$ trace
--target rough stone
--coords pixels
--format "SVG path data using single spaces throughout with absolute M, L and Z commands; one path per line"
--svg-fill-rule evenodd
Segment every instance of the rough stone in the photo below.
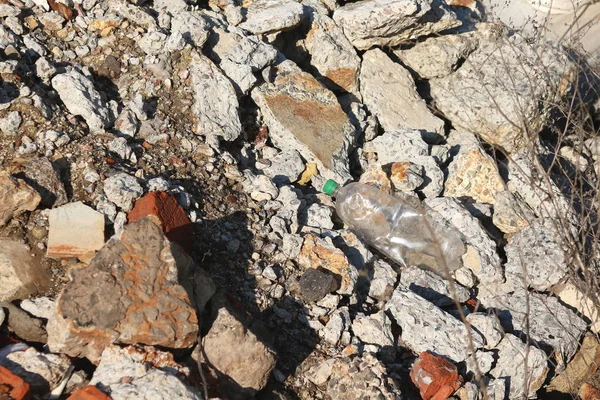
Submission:
M 396 46 L 411 39 L 415 39 L 421 36 L 432 34 L 461 25 L 461 22 L 456 19 L 456 15 L 440 2 L 436 1 L 402 0 L 364 0 L 359 2 L 349 3 L 336 9 L 334 13 L 333 18 L 356 48 L 360 50 L 366 50 L 375 46 Z
M 309 268 L 304 273 L 300 279 L 299 284 L 300 288 L 300 292 L 299 294 L 301 298 L 308 302 L 317 302 L 331 292 L 336 290 L 337 284 L 334 277 L 317 269 Z
M 578 390 L 586 380 L 595 375 L 598 370 L 600 363 L 600 344 L 595 335 L 589 333 L 585 335 L 580 348 L 575 356 L 567 366 L 563 372 L 552 378 L 546 390 L 551 393 L 555 392 L 576 394 Z
M 138 131 L 139 127 L 139 122 L 134 112 L 130 108 L 125 108 L 118 117 L 115 122 L 115 129 L 122 135 L 129 137 L 134 137 Z
M 389 264 L 382 260 L 375 260 L 367 272 L 370 279 L 368 286 L 368 295 L 373 298 L 380 301 L 386 301 L 391 297 L 395 286 L 396 286 L 397 274 Z
M 0 307 L 3 307 L 8 312 L 8 324 L 15 334 L 17 336 L 23 340 L 38 343 L 46 343 L 47 339 L 46 331 L 41 320 L 34 318 L 19 308 L 10 303 L 6 302 L 4 303 L 0 303 Z
M 466 361 L 466 373 L 470 375 L 477 376 L 486 376 L 494 365 L 495 361 L 494 351 L 487 351 L 477 350 L 476 352 L 468 357 Z
M 91 80 L 72 68 L 69 72 L 57 75 L 52 80 L 52 86 L 58 93 L 62 101 L 70 113 L 82 117 L 86 122 L 89 128 L 92 133 L 104 130 L 110 124 L 110 116 L 109 109 L 94 86 Z
M 395 343 L 393 334 L 391 321 L 384 311 L 380 311 L 371 315 L 357 314 L 357 315 L 352 324 L 352 330 L 357 337 L 363 342 L 369 344 L 373 344 L 383 347 L 393 347 Z
M 44 353 L 37 351 L 34 347 L 29 347 L 23 350 L 9 352 L 6 356 L 0 359 L 0 366 L 7 368 L 13 373 L 19 376 L 29 384 L 32 394 L 35 396 L 43 397 L 59 386 L 71 364 L 69 358 L 63 355 L 57 354 Z
M 269 136 L 275 146 L 284 151 L 297 150 L 310 163 L 316 163 L 321 174 L 326 178 L 335 178 L 341 181 L 350 179 L 348 160 L 348 154 L 354 142 L 355 131 L 347 116 L 340 106 L 334 94 L 328 90 L 311 75 L 300 70 L 293 62 L 286 60 L 277 66 L 274 80 L 256 87 L 250 94 L 260 108 L 269 130 Z
M 443 173 L 432 156 L 430 156 L 428 144 L 422 138 L 421 134 L 418 130 L 400 129 L 393 131 L 387 132 L 371 141 L 366 143 L 363 148 L 365 152 L 373 152 L 377 154 L 377 161 L 382 165 L 386 165 L 399 162 L 409 162 L 422 167 L 424 171 L 424 184 L 416 189 L 423 192 L 426 197 L 437 197 L 443 189 L 444 179 Z
M 433 272 L 423 270 L 415 266 L 411 266 L 406 269 L 402 270 L 400 276 L 400 281 L 398 286 L 405 290 L 409 290 L 419 295 L 439 307 L 442 307 L 455 304 L 455 300 L 462 304 L 470 298 L 468 290 L 457 283 L 454 283 L 454 293 L 449 282 Z
M 448 398 L 462 385 L 462 379 L 459 374 L 456 366 L 444 358 L 424 351 L 413 365 L 410 374 L 411 380 L 419 390 L 422 400 L 443 400 Z
M 175 242 L 182 246 L 188 253 L 191 249 L 193 237 L 193 226 L 185 211 L 179 204 L 176 198 L 163 191 L 154 191 L 137 200 L 134 207 L 127 216 L 130 223 L 151 215 L 152 220 L 160 226 L 163 232 L 170 241 Z
M 473 329 L 479 332 L 485 338 L 485 348 L 490 349 L 495 348 L 502 339 L 504 335 L 504 331 L 499 320 L 495 315 L 478 312 L 474 313 L 471 313 L 466 316 L 466 321 L 470 323 Z
M 436 103 L 436 107 L 458 128 L 477 134 L 489 143 L 500 147 L 509 152 L 513 152 L 530 142 L 525 132 L 539 132 L 548 116 L 541 104 L 554 101 L 554 96 L 564 94 L 568 87 L 566 77 L 569 72 L 565 56 L 545 46 L 546 51 L 540 52 L 518 35 L 507 37 L 499 34 L 497 40 L 488 41 L 473 52 L 457 71 L 444 78 L 430 80 L 431 94 Z
M 377 116 L 379 122 L 386 132 L 394 131 L 400 129 L 419 129 L 444 135 L 444 122 L 430 112 L 424 100 L 419 96 L 413 79 L 408 71 L 400 65 L 393 62 L 381 49 L 372 49 L 364 54 L 360 70 L 360 91 L 364 103 L 373 114 Z
M 390 171 L 390 180 L 392 183 L 395 190 L 405 192 L 411 192 L 422 186 L 425 182 L 424 177 L 423 167 L 414 163 L 405 161 L 406 162 L 395 162 L 391 164 Z
M 343 333 L 349 330 L 352 323 L 350 317 L 347 306 L 342 308 L 338 309 L 332 313 L 324 329 L 320 331 L 325 341 L 334 346 L 338 344 L 342 338 Z
M 120 348 L 116 346 L 109 346 L 103 351 L 100 363 L 94 372 L 90 384 L 109 394 L 114 399 L 136 398 L 140 399 L 147 398 L 201 400 L 202 396 L 195 390 L 189 387 L 182 381 L 189 372 L 186 368 L 181 367 L 174 362 L 171 354 L 147 346 L 142 349 L 131 347 Z
M 13 374 L 11 371 L 4 367 L 0 366 L 0 393 L 7 396 L 8 399 L 17 400 L 25 400 L 30 398 L 30 389 L 29 384 L 17 375 Z
M 120 172 L 106 179 L 103 184 L 103 190 L 108 200 L 114 203 L 125 211 L 131 210 L 135 201 L 143 194 L 143 189 L 135 177 L 123 172 Z
M 299 153 L 295 149 L 290 151 L 284 151 L 269 159 L 271 165 L 262 169 L 265 175 L 272 179 L 275 184 L 279 185 L 294 182 L 296 182 L 301 174 L 304 170 L 304 163 L 301 158 Z
M 236 312 L 231 304 L 227 302 L 218 309 L 216 318 L 209 331 L 204 338 L 204 354 L 208 363 L 217 371 L 228 379 L 233 380 L 237 386 L 243 388 L 251 392 L 261 390 L 266 384 L 270 374 L 275 366 L 276 357 L 264 333 L 265 329 L 261 322 L 240 311 Z
M 600 333 L 600 310 L 596 304 L 595 299 L 596 294 L 581 283 L 576 283 L 573 281 L 569 281 L 553 286 L 552 292 L 558 296 L 563 303 L 572 307 L 578 311 L 590 320 L 590 330 L 595 333 Z
M 200 16 L 194 13 L 186 11 L 177 12 L 171 22 L 171 34 L 167 40 L 166 45 L 166 49 L 170 51 L 181 50 L 189 43 L 197 48 L 201 48 L 208 39 L 209 29 L 208 23 Z
M 366 170 L 362 173 L 358 182 L 370 185 L 376 187 L 381 191 L 385 193 L 390 193 L 392 184 L 386 173 L 383 169 L 379 163 L 375 163 L 369 165 Z
M 235 140 L 240 134 L 242 128 L 238 114 L 239 104 L 234 87 L 231 83 L 215 64 L 203 55 L 197 54 L 190 64 L 189 68 L 193 92 L 195 101 L 192 108 L 196 121 L 195 133 L 211 137 L 220 137 L 227 141 Z
M 529 221 L 533 220 L 535 217 L 533 213 L 521 199 L 509 191 L 504 191 L 496 194 L 492 219 L 494 225 L 503 232 L 509 234 L 516 233 L 520 231 L 524 228 L 529 225 Z
M 516 335 L 528 335 L 531 342 L 544 349 L 550 347 L 553 351 L 558 371 L 562 370 L 566 364 L 576 352 L 579 346 L 579 340 L 586 328 L 586 323 L 570 309 L 560 303 L 557 298 L 535 293 L 528 293 L 520 287 L 511 293 L 500 293 L 498 288 L 481 287 L 478 298 L 486 308 L 494 308 L 498 310 L 497 314 L 505 331 L 512 332 Z M 528 315 L 536 317 L 531 319 Z
M 538 146 L 533 149 L 523 149 L 513 154 L 503 162 L 503 166 L 508 178 L 507 187 L 515 196 L 521 199 L 526 203 L 536 216 L 550 219 L 555 221 L 570 220 L 577 218 L 573 213 L 572 199 L 564 195 L 559 186 L 551 179 L 545 179 L 546 175 L 554 178 L 553 173 L 547 173 L 537 162 L 543 162 L 544 158 L 551 159 L 555 157 L 550 150 L 542 146 Z M 523 213 L 525 219 L 532 214 L 520 207 L 517 212 Z M 578 235 L 572 229 L 572 235 Z
M 162 32 L 156 31 L 150 31 L 143 35 L 137 42 L 137 44 L 142 51 L 148 55 L 156 55 L 161 54 L 164 50 L 166 42 L 168 36 Z
M 246 19 L 239 27 L 255 34 L 265 34 L 290 29 L 298 26 L 301 22 L 304 14 L 302 5 L 295 0 L 256 0 L 251 2 L 245 15 Z
M 343 251 L 335 247 L 329 238 L 321 238 L 313 234 L 309 234 L 305 236 L 298 260 L 299 264 L 305 269 L 312 268 L 318 269 L 332 273 L 339 285 L 338 294 L 352 294 L 358 278 L 358 271 L 348 260 Z
M 104 245 L 104 215 L 85 205 L 81 202 L 75 202 L 50 210 L 49 215 L 49 229 L 47 249 L 47 257 L 56 258 L 78 258 L 87 262 L 94 254 L 98 250 Z
M 22 117 L 18 111 L 10 111 L 4 118 L 0 118 L 0 130 L 3 134 L 10 135 L 15 135 L 17 132 L 22 122 Z
M 40 297 L 22 300 L 20 304 L 20 308 L 24 310 L 30 314 L 38 318 L 49 319 L 53 314 L 56 306 L 56 302 L 52 298 L 45 296 Z
M 122 233 L 111 238 L 85 268 L 73 268 L 70 272 L 71 280 L 63 290 L 57 301 L 57 313 L 48 323 L 49 338 L 48 343 L 50 349 L 73 356 L 86 357 L 93 362 L 98 362 L 103 350 L 112 343 L 131 344 L 141 343 L 172 348 L 188 348 L 195 342 L 198 330 L 196 313 L 185 290 L 178 282 L 178 266 L 170 245 L 160 228 L 149 219 L 145 218 L 125 226 Z
M 334 225 L 332 219 L 332 211 L 331 207 L 330 207 L 316 203 L 314 203 L 305 210 L 306 214 L 306 221 L 300 221 L 305 222 L 304 225 L 312 227 L 327 229 L 333 229 Z
M 21 164 L 23 168 L 23 172 L 15 176 L 21 178 L 41 195 L 40 205 L 47 207 L 59 206 L 68 203 L 68 197 L 64 185 L 61 180 L 59 173 L 52 162 L 47 157 L 42 157 L 26 161 Z
M 544 291 L 556 284 L 568 273 L 570 261 L 567 255 L 567 248 L 554 222 L 548 219 L 533 219 L 528 226 L 512 236 L 510 241 L 505 247 L 507 258 L 505 269 L 507 278 L 524 283 L 535 290 Z
M 5 171 L 0 171 L 0 227 L 6 225 L 12 218 L 17 217 L 27 211 L 31 211 L 35 210 L 41 201 L 41 197 L 37 192 L 21 179 L 17 179 L 13 177 Z
M 469 335 L 467 327 L 463 323 L 413 292 L 403 290 L 399 288 L 395 290 L 391 300 L 386 304 L 386 309 L 402 329 L 402 341 L 415 352 L 429 351 L 447 357 L 455 362 L 465 361 L 469 353 Z M 480 334 L 472 330 L 471 337 L 475 349 L 482 348 L 484 341 Z
M 446 220 L 462 233 L 466 241 L 467 252 L 462 256 L 464 266 L 471 270 L 481 283 L 488 284 L 499 283 L 505 280 L 500 258 L 496 250 L 496 244 L 490 237 L 483 227 L 478 219 L 471 215 L 466 208 L 453 198 L 426 199 L 425 204 L 438 213 Z
M 504 385 L 509 388 L 509 398 L 525 398 L 535 397 L 535 393 L 543 384 L 546 378 L 549 368 L 546 354 L 542 351 L 534 347 L 527 347 L 520 339 L 507 333 L 497 347 L 498 351 L 496 365 L 489 373 L 495 378 L 504 381 Z
M 465 59 L 476 48 L 478 43 L 468 34 L 455 34 L 429 38 L 424 41 L 416 43 L 414 46 L 408 49 L 400 49 L 394 50 L 394 54 L 409 68 L 418 74 L 421 79 L 428 79 L 444 77 L 450 74 L 457 68 L 460 61 Z
M 339 358 L 335 360 L 330 377 L 327 383 L 326 392 L 333 400 L 344 400 L 375 399 L 392 400 L 402 398 L 399 384 L 390 378 L 386 370 L 386 366 L 372 353 L 366 353 L 360 356 Z
M 477 146 L 469 148 L 461 149 L 461 151 L 448 166 L 448 175 L 445 184 L 444 196 L 451 197 L 461 197 L 465 196 L 473 198 L 476 202 L 494 204 L 498 194 L 507 188 L 499 173 L 497 165 L 494 159 L 490 156 L 481 148 Z
M 271 200 L 277 197 L 279 193 L 277 188 L 269 178 L 265 175 L 256 175 L 249 170 L 245 170 L 244 173 L 245 178 L 242 184 L 245 191 L 249 193 L 252 199 L 256 201 Z
M 30 249 L 22 243 L 9 240 L 0 240 L 0 275 L 2 282 L 0 286 L 0 301 L 11 301 L 17 299 L 25 299 L 38 292 L 42 292 L 50 287 L 50 278 L 39 262 L 36 262 L 31 255 Z
M 311 56 L 311 63 L 325 80 L 325 84 L 332 90 L 340 90 L 360 96 L 359 92 L 358 83 L 361 60 L 352 45 L 344 35 L 343 31 L 338 27 L 332 19 L 312 9 L 312 24 L 305 41 L 306 50 Z

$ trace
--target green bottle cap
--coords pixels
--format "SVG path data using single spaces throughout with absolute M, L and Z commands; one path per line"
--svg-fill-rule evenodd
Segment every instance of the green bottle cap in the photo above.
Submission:
M 339 185 L 336 181 L 329 179 L 331 180 L 327 180 L 323 187 L 323 192 L 330 196 L 333 195 L 333 194 Z

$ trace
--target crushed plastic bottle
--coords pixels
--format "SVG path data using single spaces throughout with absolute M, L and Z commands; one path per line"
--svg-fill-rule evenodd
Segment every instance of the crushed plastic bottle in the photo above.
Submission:
M 323 191 L 336 199 L 337 214 L 354 233 L 366 242 L 399 264 L 406 266 L 414 266 L 432 271 L 443 277 L 447 277 L 446 271 L 452 272 L 462 267 L 462 256 L 466 250 L 459 231 L 439 218 L 432 218 L 418 199 L 401 193 L 389 195 L 372 186 L 360 183 L 351 183 L 342 187 L 336 181 L 328 180 L 323 187 Z

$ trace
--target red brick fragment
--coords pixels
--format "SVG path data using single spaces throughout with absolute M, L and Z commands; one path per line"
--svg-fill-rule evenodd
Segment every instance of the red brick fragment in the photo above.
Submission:
M 111 400 L 112 398 L 107 395 L 95 386 L 88 386 L 77 390 L 70 395 L 66 400 Z
M 600 400 L 600 389 L 586 383 L 584 383 L 581 387 L 578 394 L 581 399 L 582 400 Z
M 444 400 L 450 397 L 462 384 L 462 380 L 458 373 L 457 367 L 452 363 L 444 358 L 427 352 L 424 352 L 419 355 L 419 359 L 415 362 L 410 373 L 411 380 L 419 390 L 423 400 Z
M 165 192 L 157 191 L 148 194 L 136 201 L 135 205 L 127 217 L 130 223 L 141 219 L 148 216 L 154 216 L 154 222 L 161 226 L 162 230 L 170 241 L 178 243 L 181 246 L 189 253 L 191 251 L 193 227 L 185 211 L 174 197 Z
M 1 366 L 0 367 L 0 398 L 8 400 L 29 400 L 31 397 L 29 384 L 6 368 Z

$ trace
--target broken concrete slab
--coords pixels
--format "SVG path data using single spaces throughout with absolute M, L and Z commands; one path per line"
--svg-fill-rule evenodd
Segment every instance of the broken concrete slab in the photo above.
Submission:
M 512 332 L 516 335 L 527 335 L 530 341 L 543 349 L 553 350 L 557 370 L 562 370 L 566 364 L 575 354 L 579 346 L 579 341 L 587 327 L 586 323 L 575 313 L 561 303 L 554 297 L 536 293 L 528 293 L 521 286 L 508 293 L 501 293 L 500 288 L 484 286 L 480 288 L 478 298 L 484 307 L 495 309 L 505 331 Z
M 494 204 L 498 193 L 506 190 L 506 186 L 498 171 L 498 167 L 494 159 L 485 152 L 481 147 L 473 145 L 469 147 L 462 146 L 459 153 L 448 166 L 447 171 L 447 178 L 445 183 L 444 196 L 451 197 L 469 197 L 478 202 L 492 204 Z
M 360 94 L 358 88 L 358 83 L 361 60 L 352 45 L 344 35 L 343 32 L 332 19 L 312 9 L 311 15 L 312 19 L 311 24 L 311 28 L 307 34 L 305 42 L 306 49 L 311 56 L 310 62 L 324 79 L 324 84 L 333 91 L 343 91 L 351 93 L 360 98 Z
M 108 346 L 102 354 L 101 360 L 92 377 L 90 384 L 96 386 L 103 391 L 110 394 L 112 399 L 125 398 L 157 398 L 168 399 L 200 400 L 203 398 L 199 392 L 184 383 L 182 378 L 186 378 L 189 373 L 188 369 L 179 365 L 173 361 L 173 355 L 167 352 L 161 351 L 147 345 L 142 348 L 130 346 L 123 348 L 116 346 Z M 129 378 L 124 380 L 125 375 Z
M 105 238 L 104 235 L 104 215 L 87 206 L 81 202 L 75 202 L 50 210 L 49 217 L 49 228 L 47 248 L 47 257 L 54 258 L 78 258 L 83 261 L 89 261 L 96 251 L 103 247 Z
M 489 143 L 511 153 L 523 147 L 530 141 L 525 132 L 539 132 L 548 117 L 548 106 L 543 104 L 553 103 L 555 98 L 565 93 L 569 87 L 568 77 L 570 72 L 566 55 L 545 46 L 543 51 L 528 43 L 518 35 L 507 37 L 499 34 L 496 40 L 485 43 L 472 53 L 457 71 L 444 78 L 430 80 L 431 94 L 438 109 L 458 128 L 477 134 Z
M 480 221 L 476 218 L 457 200 L 453 198 L 445 197 L 447 198 L 427 199 L 425 202 L 426 205 L 439 214 L 447 221 L 453 225 L 464 236 L 467 249 L 462 259 L 464 266 L 471 270 L 481 283 L 486 284 L 492 284 L 504 282 L 504 272 L 502 266 L 501 261 L 496 249 L 496 244 L 483 227 Z
M 534 347 L 525 345 L 520 339 L 510 334 L 506 334 L 497 347 L 498 351 L 498 355 L 495 367 L 489 372 L 493 377 L 504 382 L 509 391 L 509 398 L 526 398 L 535 397 L 536 392 L 540 389 L 544 382 L 549 370 L 547 357 L 544 352 Z
M 109 109 L 98 92 L 95 88 L 93 82 L 75 69 L 71 69 L 69 72 L 57 75 L 51 80 L 52 86 L 58 93 L 62 101 L 70 113 L 82 117 L 86 122 L 91 132 L 93 133 L 104 130 L 111 123 Z
M 444 135 L 444 121 L 434 116 L 428 108 L 424 100 L 419 96 L 413 79 L 407 69 L 392 61 L 381 49 L 372 49 L 363 54 L 360 72 L 360 91 L 364 103 L 373 114 L 377 116 L 379 122 L 386 132 L 402 129 L 419 129 Z
M 505 266 L 506 278 L 521 282 L 538 291 L 545 291 L 561 281 L 570 270 L 569 266 L 571 262 L 569 257 L 567 245 L 556 227 L 555 222 L 548 219 L 537 218 L 529 221 L 529 225 L 513 235 L 505 248 L 507 259 Z
M 253 90 L 251 96 L 260 108 L 269 130 L 269 137 L 278 148 L 285 151 L 298 150 L 307 161 L 318 165 L 320 173 L 327 178 L 333 178 L 343 182 L 351 178 L 348 163 L 348 154 L 354 142 L 355 129 L 337 101 L 336 96 L 322 85 L 311 75 L 300 70 L 293 62 L 287 60 L 277 65 L 275 76 L 272 82 L 266 82 Z
M 465 287 L 455 282 L 452 287 L 449 282 L 437 274 L 429 271 L 423 270 L 415 266 L 411 266 L 406 269 L 402 270 L 400 274 L 400 280 L 398 286 L 405 290 L 409 290 L 419 295 L 439 307 L 449 306 L 455 304 L 455 302 L 462 303 L 468 300 L 470 296 L 469 292 Z
M 300 24 L 304 15 L 302 4 L 294 0 L 253 0 L 247 9 L 244 22 L 239 25 L 240 28 L 251 32 L 255 34 L 265 34 L 292 29 Z
M 414 351 L 418 353 L 428 351 L 447 357 L 455 362 L 465 361 L 470 352 L 482 347 L 484 343 L 483 337 L 474 330 L 470 332 L 473 348 L 470 349 L 469 332 L 465 324 L 415 293 L 398 288 L 386 306 L 386 310 L 390 312 L 392 316 L 402 329 L 401 337 L 403 342 Z
M 227 141 L 235 140 L 240 134 L 242 128 L 238 114 L 239 104 L 235 90 L 231 82 L 211 60 L 200 54 L 195 54 L 190 64 L 189 68 L 194 97 L 194 104 L 192 108 L 196 119 L 195 133 L 209 137 L 220 137 Z
M 366 50 L 375 46 L 396 46 L 406 41 L 452 28 L 462 24 L 443 2 L 439 1 L 417 0 L 364 0 L 359 2 L 348 3 L 334 11 L 333 18 L 356 48 L 360 50 Z

